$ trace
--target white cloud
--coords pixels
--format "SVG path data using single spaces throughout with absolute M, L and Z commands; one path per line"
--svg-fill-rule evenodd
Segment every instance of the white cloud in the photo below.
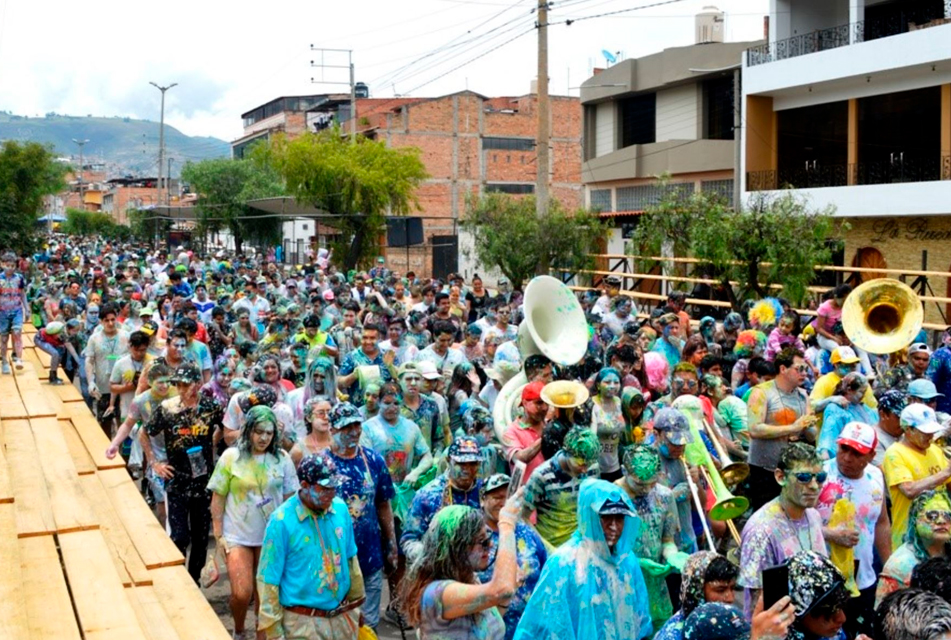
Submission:
M 112 0 L 27 2 L 0 0 L 0 108 L 31 116 L 51 111 L 80 115 L 130 116 L 158 120 L 160 93 L 147 82 L 180 84 L 167 93 L 166 120 L 189 135 L 212 135 L 229 140 L 241 134 L 240 114 L 277 96 L 344 90 L 338 86 L 312 84 L 311 45 L 354 49 L 358 80 L 369 83 L 373 97 L 386 97 L 418 88 L 412 95 L 439 95 L 467 88 L 489 95 L 515 95 L 527 92 L 536 70 L 533 0 L 416 0 L 400 3 L 371 0 L 332 3 L 292 0 L 276 3 L 167 0 L 159 5 Z M 602 49 L 634 57 L 693 42 L 693 16 L 711 0 L 686 0 L 665 6 L 550 27 L 550 72 L 552 93 L 563 94 L 582 83 L 592 66 L 603 66 Z M 767 0 L 719 0 L 719 6 L 727 12 L 727 36 L 730 41 L 760 38 Z M 552 22 L 647 4 L 647 0 L 564 0 L 554 3 Z M 524 31 L 525 36 L 440 79 L 436 77 Z M 393 72 L 427 53 L 432 54 L 392 84 Z M 478 35 L 494 28 L 493 39 L 477 39 Z M 346 70 L 337 70 L 333 79 L 347 80 Z M 452 46 L 436 54 L 432 51 L 452 41 Z

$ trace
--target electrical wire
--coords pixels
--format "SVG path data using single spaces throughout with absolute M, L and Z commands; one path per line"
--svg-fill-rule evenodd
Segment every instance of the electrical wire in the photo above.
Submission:
M 624 13 L 652 8 L 680 3 L 686 0 L 662 0 L 660 1 L 635 7 L 606 12 L 553 22 L 549 22 L 547 26 L 552 26 L 562 24 L 569 26 L 576 22 L 617 15 Z

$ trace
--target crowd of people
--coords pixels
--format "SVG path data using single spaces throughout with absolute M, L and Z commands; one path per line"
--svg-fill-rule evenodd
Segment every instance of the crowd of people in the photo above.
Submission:
M 340 273 L 324 250 L 300 266 L 283 265 L 270 254 L 192 253 L 59 237 L 34 256 L 0 255 L 0 326 L 2 375 L 22 367 L 22 325 L 32 321 L 35 346 L 51 355 L 49 384 L 76 384 L 111 441 L 106 456 L 122 456 L 198 582 L 216 561 L 227 567 L 234 638 L 349 639 L 385 622 L 425 640 L 699 639 L 888 640 L 951 638 L 951 465 L 940 445 L 951 419 L 951 332 L 933 352 L 926 335 L 888 357 L 871 354 L 852 344 L 841 326 L 847 284 L 830 291 L 811 316 L 800 316 L 782 299 L 759 300 L 721 318 L 691 316 L 683 293 L 673 291 L 657 309 L 639 309 L 613 276 L 577 296 L 588 325 L 586 356 L 571 367 L 554 364 L 544 355 L 519 353 L 524 294 L 503 277 L 491 292 L 478 276 L 451 275 L 444 281 L 391 271 L 382 258 L 367 272 Z M 493 419 L 500 390 L 521 370 L 527 378 L 515 410 L 500 426 Z M 571 380 L 580 391 L 570 406 L 554 399 L 551 384 Z M 712 518 L 728 499 L 750 507 L 729 521 Z M 734 474 L 737 462 L 748 464 L 749 474 Z

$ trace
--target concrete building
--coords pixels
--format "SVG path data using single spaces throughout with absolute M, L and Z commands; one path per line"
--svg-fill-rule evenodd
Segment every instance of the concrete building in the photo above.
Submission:
M 742 170 L 744 197 L 791 188 L 817 208 L 836 206 L 836 216 L 847 220 L 852 227 L 843 233 L 845 243 L 844 264 L 864 267 L 951 270 L 951 43 L 951 0 L 770 0 L 769 42 L 749 49 L 743 59 L 743 96 L 744 114 Z M 951 284 L 933 285 L 937 296 L 951 295 Z M 927 320 L 941 322 L 933 305 L 929 305 Z
M 128 212 L 131 210 L 164 204 L 166 196 L 165 189 L 161 193 L 162 203 L 159 202 L 159 190 L 157 186 L 158 179 L 154 177 L 135 178 L 131 177 L 115 178 L 105 182 L 105 190 L 102 196 L 102 211 L 111 215 L 116 223 L 129 225 L 129 219 Z M 170 205 L 179 206 L 180 195 L 179 180 L 174 178 L 169 181 L 169 189 L 168 200 Z
M 315 109 L 329 102 L 346 101 L 345 111 L 349 112 L 349 94 L 317 94 L 305 96 L 282 96 L 242 114 L 244 130 L 243 135 L 232 142 L 232 157 L 241 159 L 254 142 L 267 140 L 275 133 L 282 132 L 291 137 L 295 137 L 306 131 L 314 131 L 326 128 L 330 124 L 324 111 L 316 111 Z
M 610 254 L 628 253 L 626 242 L 640 214 L 664 195 L 656 177 L 666 174 L 670 177 L 666 189 L 688 194 L 700 190 L 718 193 L 732 203 L 734 196 L 734 169 L 738 149 L 734 134 L 734 95 L 742 54 L 753 42 L 726 43 L 714 41 L 723 33 L 714 31 L 713 26 L 722 24 L 722 15 L 708 7 L 698 18 L 697 38 L 708 42 L 674 48 L 637 59 L 627 59 L 597 73 L 581 85 L 581 101 L 584 111 L 584 157 L 582 177 L 586 205 L 601 210 L 602 217 L 614 220 L 615 227 L 604 248 Z

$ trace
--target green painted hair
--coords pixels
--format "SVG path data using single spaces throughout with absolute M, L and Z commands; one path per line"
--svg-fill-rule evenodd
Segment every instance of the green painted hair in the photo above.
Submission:
M 577 426 L 571 429 L 565 437 L 562 448 L 569 456 L 582 458 L 590 463 L 598 459 L 601 449 L 600 442 L 597 436 L 589 427 Z

